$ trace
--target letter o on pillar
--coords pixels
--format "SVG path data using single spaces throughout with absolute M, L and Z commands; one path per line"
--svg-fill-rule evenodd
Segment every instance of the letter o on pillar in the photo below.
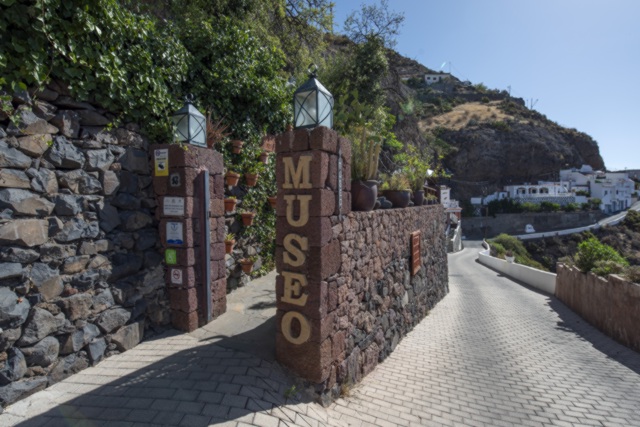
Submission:
M 284 336 L 287 340 L 293 344 L 299 345 L 304 343 L 310 338 L 311 332 L 309 323 L 306 317 L 300 313 L 295 311 L 290 311 L 285 314 L 282 318 L 281 323 L 281 329 Z M 297 337 L 293 337 L 291 333 L 291 327 L 293 319 L 297 319 L 300 324 L 300 333 Z

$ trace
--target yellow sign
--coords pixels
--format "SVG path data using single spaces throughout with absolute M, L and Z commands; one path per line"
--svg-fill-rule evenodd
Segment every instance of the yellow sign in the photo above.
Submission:
M 169 170 L 168 153 L 168 149 L 155 149 L 154 152 L 154 159 L 155 171 L 154 176 L 168 176 L 169 173 L 168 168 Z

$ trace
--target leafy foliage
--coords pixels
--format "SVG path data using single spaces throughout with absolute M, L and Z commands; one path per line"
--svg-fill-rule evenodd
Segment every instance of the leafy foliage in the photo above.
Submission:
M 509 250 L 515 257 L 515 262 L 542 270 L 547 271 L 547 268 L 538 262 L 531 258 L 529 253 L 520 240 L 515 237 L 503 233 L 489 241 L 492 251 L 492 256 L 503 258 Z
M 628 266 L 628 262 L 614 249 L 610 246 L 600 242 L 598 239 L 593 236 L 581 242 L 578 246 L 578 250 L 575 256 L 575 262 L 577 267 L 584 273 L 594 270 L 598 262 L 610 261 L 624 266 Z M 611 264 L 600 264 L 600 271 L 606 271 L 606 268 L 611 268 Z
M 356 11 L 349 15 L 344 24 L 344 32 L 353 40 L 358 43 L 364 42 L 366 38 L 373 36 L 382 40 L 385 46 L 390 48 L 396 45 L 395 38 L 399 33 L 400 27 L 404 21 L 404 14 L 393 12 L 389 10 L 388 0 L 381 0 L 380 5 L 375 4 L 371 5 L 362 5 L 361 10 Z

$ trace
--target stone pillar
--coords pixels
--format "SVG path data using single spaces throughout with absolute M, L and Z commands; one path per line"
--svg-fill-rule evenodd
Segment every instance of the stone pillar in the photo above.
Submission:
M 165 275 L 171 310 L 171 320 L 174 327 L 184 331 L 191 331 L 207 323 L 209 317 L 215 318 L 226 311 L 226 271 L 224 261 L 224 196 L 222 155 L 214 150 L 188 145 L 167 144 L 151 146 L 154 190 L 157 198 L 156 217 L 159 221 L 159 230 L 166 268 Z M 207 169 L 209 173 L 209 208 L 210 242 L 209 283 L 206 283 L 206 248 L 202 244 L 205 226 L 202 222 L 204 177 Z M 207 304 L 207 285 L 211 290 L 211 304 Z M 207 312 L 207 306 L 211 307 L 211 317 Z
M 276 236 L 276 265 L 278 273 L 276 281 L 277 303 L 277 329 L 276 352 L 278 361 L 309 381 L 318 384 L 325 383 L 333 373 L 331 336 L 334 327 L 335 313 L 328 310 L 329 288 L 327 279 L 339 272 L 341 265 L 340 244 L 331 224 L 331 217 L 339 214 L 346 215 L 351 211 L 350 182 L 351 147 L 349 141 L 338 136 L 336 132 L 324 127 L 319 127 L 312 130 L 300 129 L 282 134 L 276 139 L 276 177 L 278 186 Z M 338 172 L 341 163 L 342 178 Z

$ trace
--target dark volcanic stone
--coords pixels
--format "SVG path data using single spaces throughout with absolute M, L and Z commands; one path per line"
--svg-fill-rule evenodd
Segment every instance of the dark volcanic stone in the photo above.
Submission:
M 53 138 L 53 144 L 49 150 L 45 154 L 45 158 L 56 167 L 67 169 L 78 169 L 83 167 L 85 163 L 85 157 L 81 150 L 76 147 L 63 136 L 57 136 Z
M 23 334 L 15 344 L 21 347 L 33 345 L 47 336 L 56 332 L 65 325 L 65 316 L 61 313 L 55 316 L 48 311 L 35 306 L 25 325 Z
M 15 402 L 43 389 L 47 386 L 48 381 L 46 377 L 37 377 L 20 381 L 14 382 L 4 387 L 0 387 L 0 402 L 5 406 Z
M 114 308 L 103 312 L 97 319 L 96 323 L 105 334 L 107 334 L 124 325 L 125 325 L 130 318 L 132 314 L 127 310 L 123 308 Z
M 0 261 L 5 262 L 26 263 L 30 263 L 36 261 L 41 255 L 36 251 L 31 249 L 27 249 L 16 247 L 0 247 Z
M 87 359 L 77 354 L 72 354 L 58 361 L 51 370 L 48 377 L 49 381 L 49 386 L 64 379 L 73 374 L 85 369 L 89 366 Z
M 5 329 L 10 329 L 15 328 L 25 323 L 28 317 L 30 309 L 30 304 L 25 298 L 21 299 L 11 290 L 5 287 L 0 287 L 0 328 Z
M 30 366 L 35 365 L 45 367 L 50 365 L 56 361 L 59 353 L 60 346 L 59 342 L 56 338 L 49 336 L 38 342 L 35 346 L 22 348 L 24 354 L 28 365 Z

